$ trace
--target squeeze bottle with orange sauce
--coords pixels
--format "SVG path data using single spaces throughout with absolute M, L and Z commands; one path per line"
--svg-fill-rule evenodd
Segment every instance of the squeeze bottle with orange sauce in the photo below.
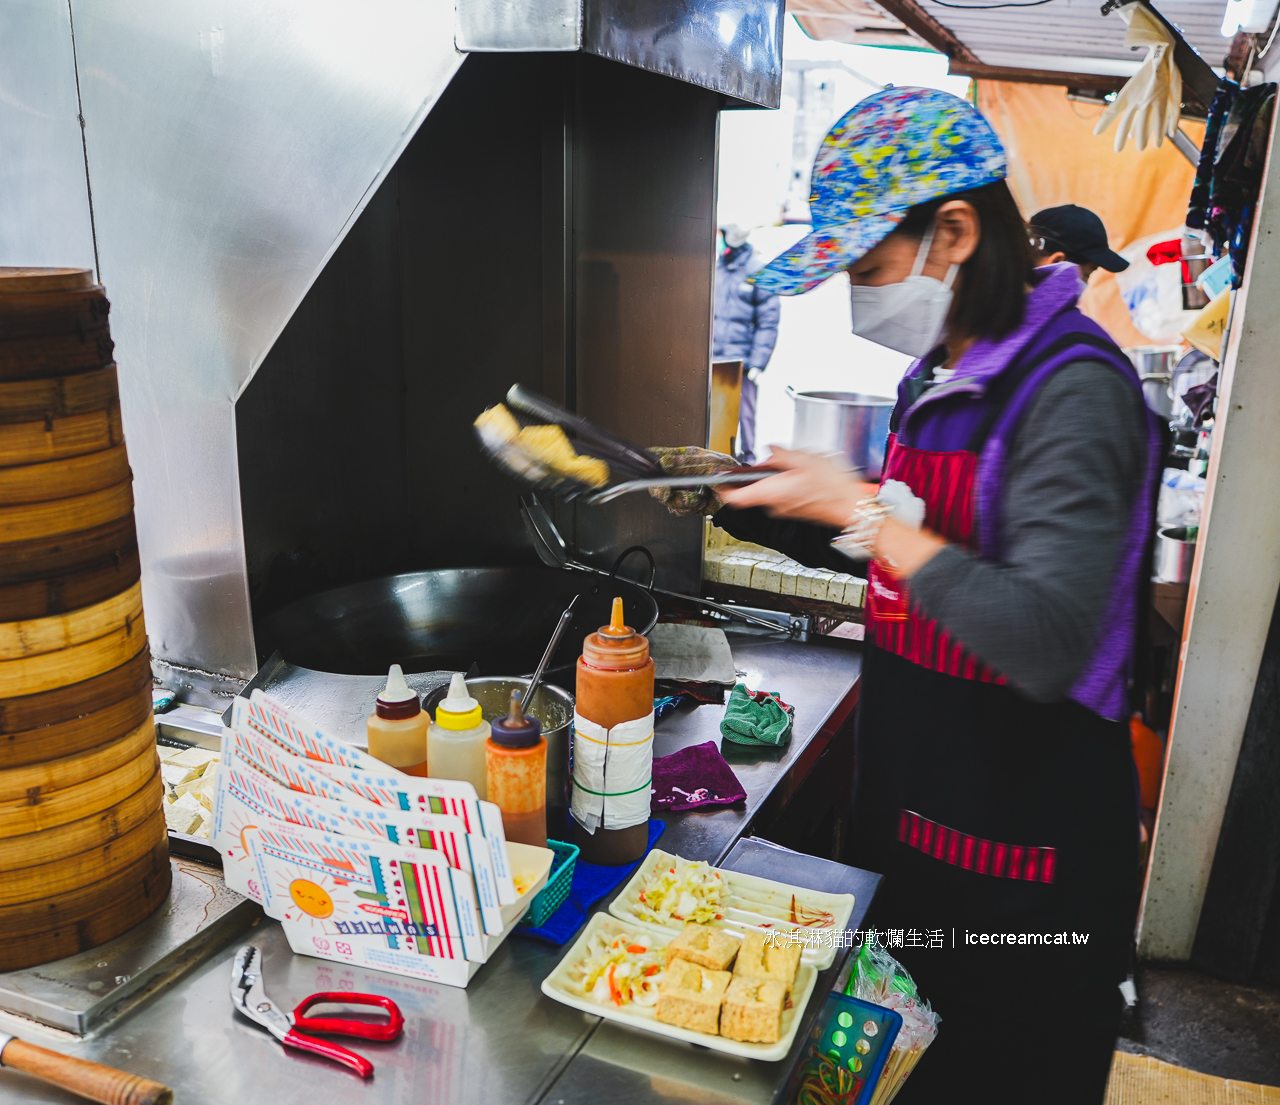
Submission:
M 429 715 L 422 711 L 417 694 L 407 685 L 399 664 L 390 666 L 386 687 L 376 699 L 375 713 L 368 717 L 366 724 L 369 753 L 377 759 L 409 775 L 427 776 L 427 730 Z
M 607 865 L 628 864 L 642 857 L 647 849 L 652 767 L 654 665 L 646 638 L 624 624 L 622 598 L 613 599 L 611 622 L 586 638 L 577 665 L 572 802 L 574 840 L 585 862 Z
M 492 721 L 490 737 L 486 745 L 486 773 L 488 800 L 500 807 L 506 840 L 546 848 L 547 741 L 541 735 L 541 723 L 522 712 L 519 691 L 511 691 L 509 716 Z

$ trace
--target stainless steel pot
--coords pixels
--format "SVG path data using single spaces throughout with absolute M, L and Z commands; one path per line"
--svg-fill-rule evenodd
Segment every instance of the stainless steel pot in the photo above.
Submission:
M 1150 410 L 1166 421 L 1172 417 L 1173 401 L 1170 385 L 1172 378 L 1169 374 L 1153 374 L 1141 375 L 1141 384 L 1145 401 Z
M 895 399 L 860 393 L 821 391 L 798 392 L 788 386 L 787 393 L 795 402 L 792 447 L 824 453 L 840 453 L 870 481 L 881 479 L 890 420 Z
M 539 687 L 527 712 L 541 723 L 543 735 L 547 742 L 547 801 L 549 826 L 560 824 L 568 807 L 569 754 L 574 712 L 574 694 L 544 681 Z M 512 690 L 524 692 L 528 680 L 502 677 L 480 677 L 467 680 L 468 693 L 479 703 L 484 719 L 490 722 L 507 715 Z M 423 708 L 434 714 L 435 707 L 447 692 L 447 687 L 443 687 L 424 697 Z
M 1158 530 L 1155 547 L 1154 575 L 1158 581 L 1173 583 L 1189 582 L 1196 546 L 1196 540 L 1187 540 L 1187 527 L 1167 527 Z

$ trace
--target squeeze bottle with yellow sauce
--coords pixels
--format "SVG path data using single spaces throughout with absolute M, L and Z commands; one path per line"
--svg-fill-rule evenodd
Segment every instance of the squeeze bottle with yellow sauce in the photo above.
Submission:
M 611 623 L 584 639 L 583 652 L 577 663 L 572 811 L 574 840 L 585 862 L 619 866 L 640 859 L 647 850 L 652 767 L 654 665 L 646 638 L 624 624 L 622 598 L 613 599 Z
M 469 695 L 463 674 L 454 672 L 447 696 L 438 704 L 434 721 L 427 730 L 427 757 L 430 777 L 467 781 L 473 784 L 480 799 L 487 799 L 485 748 L 491 725 L 483 720 L 481 708 L 476 700 Z
M 547 741 L 542 736 L 540 722 L 522 712 L 519 691 L 511 691 L 509 716 L 491 722 L 491 734 L 486 746 L 486 768 L 488 800 L 496 804 L 501 812 L 506 840 L 546 848 Z
M 386 688 L 379 695 L 375 704 L 375 713 L 369 716 L 366 723 L 369 753 L 377 759 L 405 773 L 418 776 L 427 776 L 427 728 L 430 716 L 422 711 L 417 694 L 407 685 L 400 665 L 392 665 L 389 670 Z

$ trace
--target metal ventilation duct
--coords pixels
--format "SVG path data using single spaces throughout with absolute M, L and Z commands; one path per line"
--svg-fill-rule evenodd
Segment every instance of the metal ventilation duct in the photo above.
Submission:
M 235 404 L 303 298 L 464 60 L 454 41 L 474 50 L 582 50 L 766 106 L 779 103 L 782 0 L 729 0 L 669 5 L 652 0 L 572 5 L 463 1 L 459 13 L 448 0 L 72 0 L 62 6 L 38 0 L 10 0 L 0 13 L 0 119 L 7 153 L 0 177 L 0 254 L 5 263 L 95 263 L 113 304 L 112 322 L 135 489 L 148 628 L 156 658 L 243 680 L 256 670 L 237 461 Z
M 694 84 L 755 105 L 772 108 L 780 105 L 782 29 L 786 0 L 691 0 L 675 5 L 666 0 L 458 0 L 457 47 L 465 51 L 581 51 Z

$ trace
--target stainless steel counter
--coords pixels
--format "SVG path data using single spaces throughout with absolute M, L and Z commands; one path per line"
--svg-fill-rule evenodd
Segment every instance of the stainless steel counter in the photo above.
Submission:
M 98 1036 L 76 1041 L 0 1015 L 0 1029 L 52 1048 L 159 1080 L 174 1088 L 178 1105 L 346 1105 L 350 1103 L 473 1103 L 477 1105 L 651 1102 L 768 1103 L 780 1092 L 790 1064 L 744 1060 L 619 1028 L 545 998 L 538 988 L 564 951 L 519 935 L 510 937 L 465 991 L 291 954 L 278 924 L 266 921 Z M 834 722 L 851 703 L 860 667 L 860 653 L 834 642 L 796 643 L 745 633 L 731 635 L 735 661 L 749 686 L 775 691 L 796 707 L 795 734 L 787 750 L 727 748 L 725 753 L 748 794 L 745 808 L 669 815 L 660 846 L 682 855 L 753 870 L 780 858 L 797 872 L 793 881 L 840 879 L 858 898 L 850 928 L 860 927 L 879 877 L 805 857 L 792 857 L 742 841 L 757 815 L 793 791 L 835 729 Z M 367 1084 L 338 1065 L 284 1050 L 262 1030 L 234 1015 L 227 990 L 234 945 L 251 941 L 264 947 L 264 978 L 269 992 L 287 1008 L 315 990 L 347 990 L 386 993 L 401 1005 L 406 1021 L 404 1037 L 391 1044 L 355 1042 L 377 1067 Z M 720 706 L 681 708 L 658 723 L 655 756 L 719 737 Z M 67 1105 L 82 1100 L 13 1071 L 0 1070 L 0 1105 L 43 1102 Z M 808 1011 L 811 1019 L 844 960 L 821 975 Z

